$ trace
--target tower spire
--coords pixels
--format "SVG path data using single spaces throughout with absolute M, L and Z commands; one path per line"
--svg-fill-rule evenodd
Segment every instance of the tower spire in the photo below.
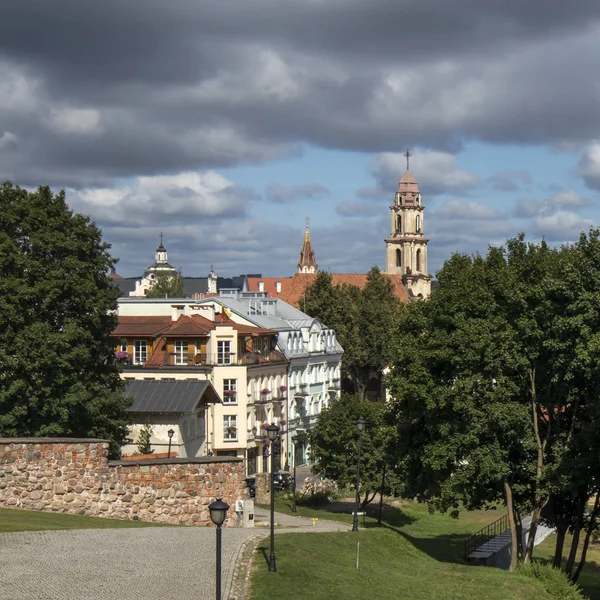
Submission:
M 307 216 L 306 221 L 306 228 L 303 246 L 300 255 L 300 261 L 298 264 L 298 273 L 316 273 L 318 266 L 315 259 L 314 249 L 313 251 L 310 237 L 309 226 L 309 219 Z
M 405 155 L 406 161 L 406 166 L 407 172 L 409 169 L 409 161 L 412 154 L 409 150 L 408 148 L 403 154 L 404 157 Z

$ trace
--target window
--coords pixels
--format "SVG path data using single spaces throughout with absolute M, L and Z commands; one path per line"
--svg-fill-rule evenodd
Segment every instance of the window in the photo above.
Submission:
M 225 415 L 223 418 L 224 440 L 237 440 L 237 415 Z
M 218 341 L 218 352 L 217 361 L 219 365 L 224 365 L 231 364 L 231 341 Z
M 396 252 L 396 266 L 399 267 L 402 265 L 402 254 L 400 249 L 397 249 Z
M 120 351 L 123 352 L 127 353 L 128 349 L 127 343 L 126 341 L 120 343 L 119 348 Z
M 399 234 L 400 233 L 402 232 L 402 219 L 401 215 L 397 215 L 396 220 L 396 230 Z
M 188 340 L 175 340 L 174 349 L 175 347 L 175 356 L 174 365 L 188 365 Z
M 146 340 L 134 340 L 134 351 L 133 364 L 144 364 L 147 360 L 147 344 Z
M 223 382 L 223 404 L 237 404 L 237 379 L 225 379 Z
M 416 253 L 416 269 L 419 273 L 422 269 L 421 268 L 421 251 L 419 248 Z
M 421 219 L 420 215 L 417 215 L 416 218 L 416 232 L 419 233 L 421 232 Z

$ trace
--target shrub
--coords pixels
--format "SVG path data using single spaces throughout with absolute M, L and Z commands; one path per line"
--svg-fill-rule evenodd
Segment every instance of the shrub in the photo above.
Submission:
M 519 573 L 538 580 L 541 582 L 546 591 L 553 600 L 585 600 L 585 597 L 578 585 L 572 583 L 564 572 L 549 565 L 535 562 L 529 565 L 521 565 L 519 569 Z
M 140 431 L 137 444 L 137 449 L 140 454 L 148 454 L 152 452 L 151 445 L 151 437 L 153 432 L 153 428 L 149 421 L 147 421 Z
M 340 496 L 336 482 L 328 479 L 320 480 L 315 480 L 309 477 L 305 479 L 303 486 L 297 495 L 297 504 L 305 506 L 321 506 L 335 500 Z

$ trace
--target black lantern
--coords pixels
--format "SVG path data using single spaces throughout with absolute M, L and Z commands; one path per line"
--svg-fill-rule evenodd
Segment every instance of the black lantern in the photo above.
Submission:
M 227 517 L 227 514 L 230 506 L 222 501 L 219 497 L 217 500 L 209 505 L 210 517 L 212 521 L 217 527 L 216 533 L 217 537 L 216 546 L 216 599 L 221 600 L 221 574 L 222 534 L 222 525 Z
M 269 425 L 266 429 L 268 438 L 271 442 L 273 442 L 277 439 L 280 429 L 278 426 L 272 423 L 273 424 Z

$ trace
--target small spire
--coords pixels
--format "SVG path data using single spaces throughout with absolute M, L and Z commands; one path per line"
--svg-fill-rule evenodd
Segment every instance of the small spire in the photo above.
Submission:
M 161 230 L 160 237 L 160 244 L 162 247 L 163 243 L 163 233 Z
M 409 169 L 409 161 L 412 154 L 409 150 L 408 148 L 403 154 L 404 157 L 405 155 L 406 161 L 406 165 L 407 172 Z
M 307 216 L 306 221 L 306 228 L 304 242 L 300 255 L 300 261 L 298 265 L 298 273 L 316 273 L 318 266 L 316 262 L 315 257 L 310 238 L 309 227 L 309 219 Z

